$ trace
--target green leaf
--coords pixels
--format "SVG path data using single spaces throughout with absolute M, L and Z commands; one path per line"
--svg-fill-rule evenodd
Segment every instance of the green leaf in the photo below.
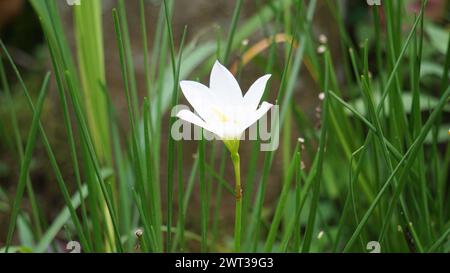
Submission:
M 45 251 L 54 239 L 63 226 L 71 219 L 70 210 L 65 206 L 61 212 L 60 212 L 34 249 L 34 252 L 40 253 Z M 72 197 L 71 202 L 74 209 L 76 209 L 80 205 L 81 201 L 79 192 L 76 192 Z M 83 185 L 82 190 L 82 195 L 84 199 L 88 194 L 87 185 Z
M 431 23 L 427 23 L 425 26 L 425 31 L 429 37 L 431 41 L 431 43 L 439 52 L 440 53 L 445 55 L 447 51 L 447 45 L 450 34 L 449 32 Z
M 420 93 L 420 102 L 421 100 L 420 109 L 422 111 L 428 111 L 434 109 L 438 103 L 439 99 L 425 93 Z M 411 113 L 411 107 L 413 99 L 413 93 L 404 91 L 401 97 L 404 108 L 406 113 Z M 363 98 L 359 98 L 349 103 L 354 107 L 354 109 L 363 115 L 367 115 L 367 109 Z M 381 102 L 381 97 L 379 93 L 374 92 L 373 96 L 374 102 L 377 105 Z M 442 110 L 446 112 L 450 112 L 450 105 L 446 105 Z M 386 109 L 388 106 L 390 101 L 386 100 L 384 102 Z M 353 115 L 352 111 L 346 110 L 347 115 Z M 386 113 L 387 116 L 390 113 Z
M 33 232 L 30 225 L 29 220 L 27 220 L 27 218 L 24 214 L 20 214 L 18 217 L 17 221 L 17 225 L 19 237 L 21 245 L 27 246 L 33 248 L 35 244 Z

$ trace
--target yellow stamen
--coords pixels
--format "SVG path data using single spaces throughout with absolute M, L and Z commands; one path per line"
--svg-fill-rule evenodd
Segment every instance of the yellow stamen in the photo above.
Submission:
M 213 110 L 218 117 L 220 122 L 225 123 L 229 121 L 229 119 L 226 115 L 216 108 L 213 108 Z

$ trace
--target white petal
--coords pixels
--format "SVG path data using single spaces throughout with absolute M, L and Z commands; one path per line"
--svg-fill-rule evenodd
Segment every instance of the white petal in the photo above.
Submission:
M 243 100 L 242 92 L 240 88 L 238 83 L 230 71 L 225 67 L 216 61 L 211 72 L 210 79 L 210 88 L 213 93 L 220 99 L 223 105 L 225 104 L 238 105 L 242 104 L 242 98 Z
M 181 89 L 184 95 L 188 101 L 204 121 L 208 122 L 211 117 L 211 111 L 210 113 L 211 105 L 213 100 L 211 92 L 208 87 L 200 83 L 193 81 L 181 81 L 180 84 Z
M 256 110 L 263 95 L 267 82 L 271 76 L 272 75 L 268 74 L 261 77 L 252 84 L 252 85 L 244 96 L 244 104 L 252 110 Z
M 265 115 L 270 109 L 273 105 L 269 103 L 265 102 L 264 101 L 258 110 L 257 110 L 245 120 L 243 124 L 241 124 L 241 130 L 244 131 L 251 126 L 257 121 Z
M 215 130 L 199 117 L 191 111 L 184 109 L 178 112 L 176 116 L 181 119 L 188 122 L 198 126 L 213 133 L 214 133 Z
M 179 118 L 183 120 L 201 127 L 206 129 L 207 126 L 205 122 L 199 117 L 189 110 L 184 109 L 182 110 L 181 110 L 175 115 Z

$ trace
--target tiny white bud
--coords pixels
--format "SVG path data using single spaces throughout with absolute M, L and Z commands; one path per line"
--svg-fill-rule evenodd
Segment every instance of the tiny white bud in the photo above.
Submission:
M 143 231 L 141 229 L 137 229 L 135 232 L 136 237 L 140 238 L 143 234 Z
M 322 45 L 321 45 L 317 48 L 317 52 L 320 54 L 322 54 L 326 52 L 327 48 L 326 46 Z
M 325 34 L 321 34 L 320 33 L 319 38 L 320 43 L 325 44 L 328 42 L 328 39 L 326 35 Z
M 324 235 L 324 231 L 322 230 L 321 230 L 318 235 L 317 238 L 318 239 L 320 240 L 323 236 Z
M 323 101 L 325 97 L 325 93 L 323 92 L 321 92 L 321 94 L 320 92 L 318 96 L 319 100 Z

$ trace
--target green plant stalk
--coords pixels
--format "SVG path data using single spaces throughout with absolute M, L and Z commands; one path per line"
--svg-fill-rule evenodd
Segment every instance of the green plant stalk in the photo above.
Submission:
M 143 223 L 145 227 L 145 225 L 149 226 L 148 222 L 150 222 L 150 233 L 147 237 L 152 236 L 150 245 L 153 252 L 161 252 L 161 235 L 160 228 L 161 226 L 160 221 L 158 224 L 157 216 L 159 213 L 155 210 L 160 210 L 158 197 L 155 196 L 159 195 L 155 192 L 155 181 L 152 175 L 153 169 L 153 165 L 151 162 L 151 137 L 152 133 L 150 127 L 150 118 L 149 101 L 145 96 L 143 106 L 143 113 L 145 152 L 145 178 L 144 183 L 147 187 L 149 194 L 149 198 L 150 204 L 145 204 L 144 207 L 150 207 L 145 210 L 146 215 L 141 213 L 140 219 Z
M 83 248 L 88 252 L 91 250 L 86 240 L 86 238 L 82 230 L 81 225 L 74 209 L 71 202 L 70 196 L 59 168 L 54 154 L 49 142 L 46 134 L 41 123 L 39 121 L 39 129 L 42 139 L 45 148 L 50 160 L 51 166 L 55 172 L 56 180 L 61 191 L 65 202 L 69 210 L 74 224 L 80 237 L 80 242 Z M 29 107 L 35 114 L 36 110 L 31 98 L 27 87 L 24 82 L 22 77 L 17 67 L 11 57 L 2 41 L 0 39 L 0 46 L 8 60 L 13 69 L 14 73 L 16 76 L 25 95 Z
M 387 145 L 384 139 L 383 131 L 381 127 L 381 123 L 378 117 L 375 112 L 375 108 L 371 94 L 370 88 L 368 80 L 365 76 L 361 76 L 362 81 L 363 85 L 363 93 L 366 98 L 369 112 L 372 118 L 377 130 L 379 138 L 379 143 L 382 149 L 381 150 L 385 161 L 386 161 L 389 172 L 393 172 L 393 164 L 389 155 Z M 403 200 L 401 200 L 402 207 L 402 211 L 401 213 L 404 221 L 407 223 L 409 222 L 409 218 L 406 210 L 406 206 Z M 394 184 L 398 184 L 396 179 L 394 176 Z M 418 246 L 422 245 L 416 239 Z M 367 53 L 365 59 L 368 60 Z M 382 232 L 380 236 L 381 237 L 383 236 L 383 232 Z
M 242 213 L 244 231 L 245 234 L 247 225 L 250 212 L 250 202 L 253 196 L 252 193 L 254 192 L 256 176 L 257 172 L 257 162 L 259 153 L 260 141 L 259 137 L 257 140 L 253 142 L 250 160 L 248 162 L 247 167 L 248 171 L 245 179 L 246 183 L 246 190 L 249 194 L 243 195 L 243 215 Z M 274 38 L 272 40 L 269 53 L 268 62 L 266 68 L 266 73 L 269 74 L 273 70 L 274 62 L 276 58 L 276 44 Z M 264 92 L 263 96 L 263 100 L 268 100 L 268 92 Z M 268 82 L 266 86 L 266 90 L 270 90 L 271 82 Z M 289 53 L 289 47 L 287 51 Z
M 144 232 L 142 238 L 140 238 L 140 243 L 142 243 L 142 247 L 141 247 L 143 252 L 147 252 L 151 249 L 149 249 L 150 244 L 152 249 L 154 252 L 157 248 L 156 243 L 157 245 L 157 240 L 154 235 L 152 227 L 147 223 L 149 222 L 144 220 L 143 223 L 144 228 Z M 136 190 L 133 189 L 133 195 L 135 203 L 138 209 L 139 214 L 142 219 L 146 219 L 147 218 L 147 214 L 144 208 L 143 209 L 142 201 Z
M 439 246 L 448 240 L 448 238 L 450 234 L 450 228 L 448 228 L 433 244 L 428 250 L 427 252 L 430 253 L 435 252 L 438 247 L 439 249 Z
M 367 126 L 374 133 L 378 135 L 378 132 L 375 126 L 369 121 L 360 113 L 355 110 L 352 106 L 341 99 L 337 94 L 330 90 L 329 92 L 332 97 L 346 108 L 356 117 Z M 402 156 L 402 155 L 393 145 L 388 139 L 384 138 L 383 142 L 385 142 L 390 153 L 394 156 L 397 161 L 401 160 Z M 412 170 L 412 174 L 416 177 L 418 177 L 418 174 L 414 171 L 416 170 Z M 367 144 L 367 139 L 365 144 L 363 146 Z
M 288 195 L 291 189 L 291 183 L 296 169 L 299 165 L 296 161 L 298 156 L 299 144 L 297 143 L 294 151 L 293 158 L 287 162 L 289 162 L 287 170 L 283 178 L 283 186 L 280 195 L 278 203 L 276 207 L 275 212 L 264 247 L 264 252 L 269 252 L 272 250 L 278 231 L 279 226 L 285 207 L 287 201 Z M 298 205 L 298 203 L 295 204 Z
M 17 218 L 20 208 L 20 204 L 26 185 L 26 181 L 28 177 L 29 169 L 35 144 L 38 131 L 40 117 L 47 92 L 47 87 L 50 76 L 50 73 L 47 73 L 42 86 L 35 111 L 33 117 L 29 135 L 26 146 L 23 160 L 21 162 L 20 174 L 19 179 L 16 195 L 12 209 L 11 218 L 8 229 L 6 244 L 5 253 L 7 253 L 12 240 Z
M 153 102 L 150 108 L 152 118 L 156 117 L 156 119 L 150 119 L 151 126 L 155 132 L 160 132 L 156 128 L 161 128 L 160 124 L 161 120 L 161 94 L 156 87 L 161 82 L 156 79 L 157 71 L 164 73 L 166 69 L 156 68 L 159 60 L 165 57 L 165 46 L 164 49 L 164 53 L 160 54 L 161 49 L 165 44 L 165 40 L 166 32 L 162 33 L 165 26 L 164 7 L 162 4 L 161 6 L 156 27 L 156 32 L 152 39 L 154 39 L 152 47 L 152 51 L 150 59 L 150 83 L 156 83 L 151 86 L 152 91 L 151 92 L 152 97 L 149 97 L 150 102 Z M 160 197 L 160 178 L 159 180 L 160 162 L 159 158 L 161 146 L 160 143 L 160 134 L 157 133 L 152 136 L 153 140 L 152 139 L 154 150 L 152 154 L 153 170 L 154 168 L 153 174 L 155 181 L 155 187 Z M 161 215 L 159 215 L 160 221 L 161 223 L 162 221 Z M 154 109 L 157 111 L 152 111 Z
M 292 128 L 291 129 L 292 111 L 286 112 L 285 122 L 283 127 L 282 144 L 282 155 L 283 167 L 282 171 L 283 175 L 283 179 L 286 179 L 288 173 L 290 158 L 289 154 L 291 150 L 291 145 L 290 140 Z M 294 34 L 291 29 L 291 7 L 286 1 L 283 5 L 283 11 L 279 14 L 283 13 L 284 29 L 285 33 L 290 33 Z M 285 51 L 285 61 L 287 62 L 289 55 L 289 50 L 290 44 L 288 43 L 284 43 Z M 295 103 L 293 99 L 291 103 Z M 299 9 L 297 12 L 301 12 Z
M 356 130 L 351 128 L 349 120 L 342 109 L 336 107 L 332 101 L 330 104 L 330 108 L 333 113 L 334 114 L 329 116 L 330 121 L 334 130 L 331 134 L 338 136 L 336 137 L 342 145 L 342 149 L 348 159 L 350 159 L 353 148 L 354 149 L 359 145 L 360 145 L 359 141 L 355 141 L 358 138 L 352 138 L 355 133 L 351 134 L 348 133 Z M 360 184 L 366 195 L 368 200 L 373 200 L 374 195 L 370 187 L 368 182 L 368 178 L 370 174 L 368 170 L 364 170 L 363 174 L 360 178 Z M 332 60 L 330 60 L 330 66 L 329 70 L 330 74 L 330 89 L 335 90 L 337 94 L 342 94 L 339 87 L 337 77 Z M 354 68 L 357 72 L 357 66 L 354 65 Z M 353 65 L 354 61 L 353 58 L 351 58 Z M 351 138 L 353 141 L 349 141 Z
M 24 152 L 23 148 L 22 139 L 17 118 L 16 111 L 14 108 L 10 88 L 6 76 L 2 60 L 0 58 L 0 76 L 3 88 L 7 102 L 10 114 L 11 124 L 13 128 L 13 132 L 17 151 L 19 156 L 19 160 L 22 161 L 24 156 Z M 32 214 L 33 220 L 36 226 L 36 235 L 39 240 L 42 235 L 42 220 L 40 219 L 40 215 L 41 211 L 36 198 L 30 176 L 28 175 L 26 184 L 27 191 L 27 195 L 29 196 L 32 209 Z
M 240 157 L 238 152 L 234 152 L 231 156 L 233 164 L 235 175 L 235 197 L 236 201 L 235 208 L 235 216 L 234 239 L 234 252 L 240 252 L 241 240 L 241 224 L 242 216 L 241 218 L 242 210 L 242 189 L 241 185 L 240 166 Z
M 218 236 L 219 210 L 222 200 L 222 195 L 223 187 L 217 185 L 217 189 L 215 197 L 215 205 L 213 214 L 212 233 L 212 239 L 211 243 L 213 246 L 216 242 Z M 221 153 L 219 171 L 219 176 L 222 177 L 224 176 L 226 157 L 226 150 L 222 148 Z
M 130 93 L 133 106 L 134 106 L 132 110 L 134 115 L 135 120 L 138 120 L 139 116 L 139 108 L 137 90 L 137 86 L 135 72 L 135 67 L 132 54 L 131 44 L 127 20 L 125 0 L 119 0 L 118 3 L 118 9 L 117 7 L 118 15 L 120 20 L 120 24 L 122 35 L 123 46 L 124 50 L 129 83 Z
M 175 59 L 175 47 L 170 13 L 167 2 L 166 0 L 164 2 L 166 23 L 168 32 L 170 50 L 170 54 L 173 82 L 173 87 L 171 101 L 172 108 L 178 104 L 179 96 L 179 89 L 178 84 L 180 76 L 180 72 L 182 59 L 184 43 L 187 32 L 187 26 L 184 27 L 177 62 Z M 167 185 L 168 183 L 167 196 L 168 207 L 167 214 L 168 229 L 166 247 L 169 252 L 171 248 L 171 227 L 173 211 L 173 190 L 174 178 L 175 152 L 175 140 L 171 137 L 169 137 L 167 167 L 168 165 L 168 172 Z M 171 116 L 169 122 L 169 135 L 176 118 L 176 117 Z
M 153 142 L 151 142 L 151 132 L 150 134 L 151 121 L 149 105 L 149 100 L 146 98 L 144 98 L 143 117 L 144 115 L 144 132 L 146 152 L 145 154 L 146 162 L 146 177 L 147 183 L 149 183 L 150 197 L 151 202 L 149 210 L 150 210 L 151 220 L 152 225 L 157 232 L 157 237 L 156 235 L 157 242 L 156 244 L 158 247 L 156 251 L 161 252 L 163 248 L 162 239 L 162 235 L 160 231 L 161 221 L 161 208 L 160 191 L 155 177 L 153 177 L 154 168 L 154 164 L 152 162 L 152 156 L 150 153 Z
M 356 238 L 360 233 L 362 229 L 366 224 L 370 216 L 391 183 L 399 171 L 402 170 L 398 178 L 399 183 L 396 187 L 394 195 L 391 201 L 386 215 L 386 219 L 390 219 L 390 215 L 397 200 L 400 196 L 400 194 L 406 181 L 404 176 L 413 164 L 416 155 L 426 136 L 447 102 L 450 96 L 450 87 L 448 87 L 428 119 L 422 128 L 418 136 L 394 169 L 389 177 L 380 190 L 359 224 L 344 248 L 344 252 L 349 251 Z M 406 165 L 401 170 L 403 164 Z
M 208 163 L 205 163 L 207 171 L 210 172 L 213 177 L 218 180 L 218 182 L 222 188 L 224 188 L 229 193 L 232 195 L 236 194 L 234 190 L 223 177 L 223 174 L 221 175 L 215 171 L 212 167 L 213 166 L 208 165 Z
M 297 205 L 294 217 L 292 217 L 287 225 L 286 230 L 283 235 L 280 246 L 278 252 L 286 252 L 288 248 L 288 245 L 294 231 L 294 227 L 300 229 L 300 227 L 295 225 L 297 221 L 299 221 L 304 204 L 305 205 L 308 195 L 308 194 L 311 189 L 313 185 L 314 179 L 313 173 L 311 171 L 307 176 L 303 176 L 303 171 L 298 178 L 300 180 L 304 179 L 305 183 L 304 186 L 300 193 L 300 197 L 298 203 L 298 207 Z M 315 170 L 318 163 L 317 157 L 313 163 L 311 169 Z M 299 183 L 302 181 L 298 181 Z M 302 166 L 297 166 L 300 167 Z
M 445 193 L 447 192 L 448 184 L 444 181 L 448 181 L 448 169 L 450 158 L 450 145 L 447 145 L 446 151 L 443 160 L 439 162 L 438 156 L 436 158 L 435 168 L 437 175 L 437 184 L 438 214 L 440 220 L 439 223 L 440 230 L 444 230 L 444 223 Z M 441 88 L 442 90 L 447 86 L 450 79 L 449 75 L 450 65 L 450 39 L 448 39 L 444 67 L 441 82 Z M 437 154 L 437 147 L 436 143 L 433 147 L 435 151 L 435 154 Z M 438 164 L 442 161 L 442 165 Z M 441 168 L 444 171 L 440 171 Z
M 80 196 L 81 207 L 82 215 L 83 222 L 86 234 L 89 234 L 87 211 L 84 202 L 84 198 L 82 198 L 82 189 L 81 176 L 78 161 L 78 159 L 72 126 L 70 121 L 70 117 L 69 113 L 67 100 L 63 85 L 63 76 L 61 72 L 59 67 L 56 62 L 55 50 L 50 42 L 48 42 L 49 51 L 54 69 L 56 82 L 58 87 L 60 102 L 62 106 L 63 110 L 64 122 L 67 134 L 69 141 L 71 157 L 74 171 L 75 177 L 76 182 Z
M 302 168 L 301 153 L 301 149 L 295 153 L 294 161 L 295 175 L 295 212 L 299 211 L 300 207 L 301 196 L 302 186 L 301 184 L 303 172 Z M 300 219 L 299 217 L 297 218 L 293 218 L 295 219 L 294 226 L 298 232 L 294 233 L 293 244 L 292 248 L 294 252 L 298 252 L 300 248 L 300 242 L 301 238 L 300 233 Z M 286 228 L 285 232 L 286 234 L 288 230 Z
M 87 151 L 89 158 L 89 162 L 93 170 L 93 174 L 98 183 L 99 187 L 103 196 L 103 209 L 105 209 L 107 213 L 107 220 L 111 226 L 115 240 L 111 238 L 112 234 L 108 232 L 107 235 L 107 242 L 110 243 L 114 242 L 118 251 L 123 252 L 118 224 L 117 216 L 115 212 L 115 208 L 113 203 L 111 189 L 106 185 L 105 180 L 102 176 L 100 170 L 100 164 L 95 152 L 95 150 L 93 142 L 87 126 L 87 122 L 82 112 L 80 103 L 77 96 L 75 94 L 74 84 L 68 70 L 64 73 L 68 83 L 68 90 L 71 97 L 77 120 L 77 124 L 81 130 L 82 141 L 83 145 Z M 112 244 L 107 246 L 112 247 Z
M 237 25 L 237 22 L 239 17 L 243 2 L 243 0 L 237 0 L 236 6 L 233 15 L 231 23 L 229 35 L 228 37 L 226 46 L 223 60 L 225 64 L 228 62 L 229 57 L 233 43 L 233 38 L 234 38 Z
M 197 154 L 195 156 L 195 160 L 191 169 L 191 172 L 188 179 L 186 189 L 184 192 L 183 203 L 183 214 L 186 215 L 187 210 L 194 185 L 196 174 L 199 167 L 199 156 L 198 156 L 200 152 L 198 148 L 197 150 Z M 180 234 L 176 232 L 176 235 L 174 239 L 174 242 L 175 248 L 178 243 L 180 238 Z M 185 231 L 186 235 L 187 238 L 187 231 Z
M 214 187 L 212 185 L 214 177 L 215 172 L 214 169 L 215 164 L 214 163 L 216 159 L 215 157 L 216 153 L 217 142 L 213 141 L 215 142 L 210 143 L 210 155 L 209 162 L 205 162 L 207 166 L 208 171 L 207 174 L 207 183 L 206 181 L 207 187 L 207 206 L 210 210 L 212 202 L 213 190 Z M 212 219 L 209 214 L 208 212 L 208 217 Z
M 183 149 L 182 142 L 178 142 L 177 145 L 178 160 L 177 164 L 178 172 L 178 231 L 180 239 L 180 251 L 183 252 L 185 251 L 185 238 L 184 234 L 185 228 L 185 217 L 183 205 L 183 195 L 184 191 L 183 186 Z M 175 244 L 174 243 L 173 248 L 175 248 Z
M 382 43 L 375 43 L 375 47 L 376 61 L 377 68 L 380 73 L 380 90 L 384 89 L 385 76 L 383 72 L 382 74 L 383 69 L 383 65 L 384 65 L 382 57 Z M 381 37 L 380 24 L 381 26 L 379 11 L 380 13 L 380 9 L 376 8 L 372 9 L 373 24 L 374 26 L 375 38 L 377 41 L 381 41 Z M 359 81 L 359 77 L 357 77 L 358 79 Z
M 151 74 L 149 58 L 148 49 L 148 44 L 147 33 L 146 24 L 145 9 L 144 0 L 140 0 L 140 15 L 141 31 L 143 51 L 143 58 L 145 70 L 145 84 L 148 98 L 151 99 Z
M 342 18 L 344 13 L 342 10 L 342 5 L 340 5 L 339 1 L 333 1 L 337 4 L 333 5 L 329 0 L 327 0 L 326 3 L 334 19 L 338 25 L 339 34 L 341 38 L 340 37 L 341 52 L 342 56 L 346 56 L 346 48 L 355 48 L 355 46 L 347 31 L 346 32 L 346 27 L 344 23 L 346 21 Z M 343 65 L 345 76 L 346 81 L 351 84 L 351 66 L 350 62 L 347 58 L 343 58 Z
M 71 215 L 69 210 L 66 205 L 55 218 L 52 224 L 49 226 L 39 242 L 38 242 L 33 250 L 33 252 L 37 253 L 41 253 L 45 251 L 66 223 L 66 222 L 70 220 Z M 88 190 L 86 185 L 83 185 L 81 195 L 78 191 L 73 195 L 71 199 L 71 203 L 74 209 L 77 209 L 80 205 L 82 200 L 79 198 L 85 198 L 88 194 Z
M 420 100 L 420 73 L 422 62 L 423 36 L 423 17 L 421 17 L 421 29 L 420 34 L 416 33 L 411 52 L 410 60 L 412 63 L 410 73 L 415 76 L 411 78 L 411 85 L 413 88 L 413 100 L 411 108 L 412 118 L 412 127 L 413 137 L 417 136 L 423 123 L 420 110 L 421 103 Z M 420 177 L 421 204 L 421 212 L 422 216 L 425 220 L 425 223 L 430 223 L 431 221 L 428 202 L 426 175 L 424 166 L 426 166 L 424 149 L 422 148 L 420 152 L 418 161 L 416 165 L 418 169 Z M 425 225 L 426 236 L 427 236 L 425 243 L 431 242 L 432 233 L 430 225 Z M 437 135 L 435 130 L 433 130 L 433 138 Z M 432 150 L 434 149 L 435 145 L 432 145 Z M 434 166 L 433 161 L 430 165 Z M 435 125 L 434 129 L 438 127 Z M 439 171 L 435 172 L 439 174 Z
M 130 82 L 127 64 L 127 57 L 122 30 L 121 26 L 122 22 L 116 9 L 113 9 L 112 14 L 113 14 L 114 28 L 116 35 L 116 40 L 119 51 L 120 62 L 122 79 L 123 81 L 127 104 L 128 116 L 131 128 L 131 135 L 132 159 L 133 166 L 135 171 L 136 179 L 136 186 L 138 190 L 138 193 L 145 204 L 148 204 L 146 193 L 144 189 L 143 176 L 143 169 L 141 155 L 139 147 L 139 142 L 137 138 L 137 129 L 136 122 L 137 124 L 136 115 L 137 115 L 134 110 L 137 106 L 134 103 L 132 92 L 130 86 Z
M 112 166 L 112 156 L 110 138 L 110 131 L 108 119 L 108 107 L 106 98 L 102 91 L 100 83 L 105 84 L 105 66 L 103 44 L 103 38 L 101 6 L 101 1 L 96 0 L 90 1 L 83 1 L 83 5 L 74 5 L 75 30 L 77 46 L 77 51 L 79 66 L 79 72 L 82 84 L 83 98 L 83 104 L 95 150 L 101 165 Z M 107 234 L 105 243 L 107 252 L 111 250 L 114 243 L 108 238 L 113 238 L 113 228 L 106 204 L 103 204 L 104 222 L 105 220 Z M 111 179 L 110 184 L 112 188 L 113 196 L 114 201 L 115 189 L 115 182 Z
M 68 43 L 64 34 L 65 33 L 62 26 L 61 18 L 58 13 L 55 0 L 43 1 L 29 0 L 35 10 L 40 20 L 40 22 L 50 49 L 54 51 L 52 58 L 52 62 L 54 65 L 54 70 L 56 71 L 60 69 L 63 71 L 69 70 L 72 75 L 77 75 L 77 72 Z M 58 184 L 65 200 L 67 206 L 71 208 L 70 199 L 57 163 L 50 145 L 43 129 L 40 129 L 44 144 L 46 149 L 56 176 Z M 96 214 L 95 216 L 96 208 L 91 205 L 90 210 L 92 219 L 92 223 L 94 238 L 99 233 L 100 229 L 98 228 L 100 219 Z M 95 196 L 90 194 L 88 198 L 89 203 L 93 205 L 96 199 Z M 22 84 L 24 90 L 31 108 L 33 108 L 31 101 L 28 97 L 25 84 Z M 70 209 L 72 220 L 75 224 L 78 221 L 72 210 Z M 75 83 L 76 90 L 80 90 L 82 89 L 78 83 L 78 78 Z M 81 96 L 81 92 L 76 92 L 75 96 Z M 96 243 L 100 242 L 99 246 L 104 243 L 95 239 Z M 82 241 L 83 249 L 87 251 L 88 248 L 84 246 Z M 17 74 L 20 79 L 19 72 Z M 88 30 L 92 33 L 91 29 Z
M 102 164 L 110 164 L 112 160 L 110 146 L 108 114 L 106 99 L 98 83 L 105 83 L 105 74 L 102 27 L 101 2 L 97 0 L 91 1 L 83 1 L 82 5 L 74 5 L 75 17 L 75 28 L 80 76 L 82 85 L 84 104 L 89 126 L 93 140 L 95 149 Z
M 206 163 L 205 156 L 205 138 L 201 138 L 199 145 L 199 165 L 200 187 L 200 194 L 201 210 L 200 214 L 201 222 L 201 252 L 207 252 L 208 216 L 208 212 L 207 191 L 206 176 L 205 167 Z M 203 136 L 203 130 L 202 133 Z
M 187 34 L 187 26 L 185 26 L 182 35 L 179 52 L 178 54 L 176 72 L 174 80 L 175 83 L 179 82 L 182 59 L 185 41 Z M 177 153 L 178 161 L 178 182 L 180 194 L 179 195 L 179 200 L 182 201 L 182 186 L 183 180 L 182 152 L 183 152 L 181 143 L 178 143 Z M 184 247 L 184 222 L 185 217 L 183 211 L 184 211 L 182 207 L 180 209 L 180 219 L 182 219 L 182 223 L 181 228 L 182 232 L 181 236 L 182 240 L 182 247 Z M 174 94 L 175 98 L 173 98 L 173 103 L 178 104 L 178 87 L 174 86 L 176 89 Z M 173 49 L 171 46 L 171 53 Z M 184 204 L 180 203 L 180 206 Z M 171 38 L 174 39 L 172 35 Z M 173 46 L 173 39 L 172 43 Z
M 384 108 L 384 102 L 388 94 L 390 89 L 393 82 L 396 77 L 396 73 L 399 67 L 402 60 L 404 54 L 411 40 L 420 21 L 420 17 L 423 16 L 423 8 L 422 8 L 412 27 L 400 52 L 395 62 L 385 85 L 382 91 L 381 95 L 381 99 L 376 109 L 376 114 L 380 116 L 380 114 Z M 380 192 L 371 203 L 371 206 L 366 214 L 361 221 L 350 239 L 344 249 L 344 251 L 348 251 L 350 247 L 356 239 L 361 231 L 363 226 L 366 224 L 369 217 L 381 197 Z M 362 154 L 357 166 L 357 170 L 360 170 L 362 166 L 362 159 L 364 156 L 365 149 L 364 151 L 363 149 Z M 373 134 L 369 134 L 366 138 L 365 143 L 367 144 L 369 139 Z M 383 185 L 382 191 L 386 190 L 387 185 Z M 359 171 L 356 172 L 359 173 Z
M 167 166 L 168 166 L 167 189 L 167 229 L 166 250 L 170 252 L 171 246 L 171 235 L 172 237 L 171 231 L 173 208 L 173 189 L 174 179 L 173 174 L 174 170 L 175 158 L 174 151 L 175 153 L 175 146 L 173 138 L 169 136 Z M 173 84 L 172 97 L 171 95 L 172 108 L 176 105 L 178 98 L 178 87 L 175 54 L 174 44 L 170 13 L 167 2 L 166 0 L 163 1 L 164 7 L 167 30 L 169 36 L 170 50 L 171 66 L 172 70 Z M 173 126 L 175 119 L 174 117 L 171 117 L 169 123 L 169 135 L 172 126 Z
M 276 101 L 282 101 L 280 119 L 281 125 L 276 122 L 273 129 L 276 133 L 282 126 L 286 112 L 289 108 L 288 106 L 291 100 L 295 84 L 296 77 L 292 75 L 298 75 L 303 57 L 307 38 L 305 34 L 300 37 L 300 44 L 294 55 L 294 41 L 293 39 L 290 45 L 289 52 L 286 64 L 283 70 L 280 86 Z M 252 245 L 252 249 L 256 249 L 257 245 L 257 240 L 259 232 L 259 223 L 261 216 L 262 207 L 264 202 L 266 186 L 269 172 L 273 161 L 274 153 L 275 152 L 271 151 L 266 153 L 264 160 L 263 173 L 255 201 L 254 210 L 251 217 L 252 219 L 249 227 L 246 233 L 246 245 Z M 310 2 L 307 11 L 307 18 L 305 24 L 309 24 L 311 22 L 315 9 L 317 1 L 314 0 Z M 291 66 L 292 61 L 292 69 L 289 69 Z M 294 33 L 297 34 L 297 29 Z
M 333 248 L 332 253 L 336 253 L 338 247 L 345 223 L 345 221 L 347 218 L 347 212 L 351 202 L 350 203 L 353 194 L 352 191 L 353 184 L 350 184 L 349 189 L 348 187 L 346 199 L 342 211 L 341 217 L 338 224 L 337 233 L 333 244 Z M 361 150 L 365 148 L 365 146 L 363 145 L 353 153 L 350 159 L 349 178 L 350 183 L 352 180 L 353 162 L 355 157 Z M 356 213 L 356 211 L 353 212 Z M 331 93 L 330 91 L 329 94 Z
M 323 109 L 322 126 L 320 134 L 319 145 L 317 153 L 317 167 L 310 171 L 314 174 L 314 184 L 312 202 L 310 214 L 309 213 L 305 237 L 302 248 L 302 252 L 309 252 L 313 234 L 317 210 L 319 201 L 320 188 L 323 172 L 322 174 L 327 138 L 328 116 L 329 112 L 328 101 L 329 91 L 328 93 L 329 81 L 329 66 L 331 58 L 329 51 L 325 51 L 325 71 L 323 87 L 325 94 L 323 105 Z

